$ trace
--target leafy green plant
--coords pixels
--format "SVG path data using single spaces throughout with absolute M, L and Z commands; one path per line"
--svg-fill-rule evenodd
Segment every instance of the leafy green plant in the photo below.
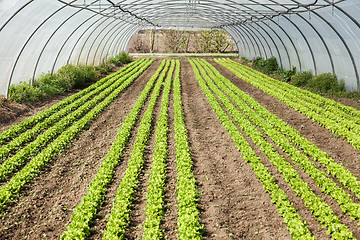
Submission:
M 264 63 L 263 70 L 265 74 L 269 74 L 273 73 L 278 69 L 278 65 L 277 61 L 275 57 L 271 57 L 264 61 Z
M 203 227 L 199 221 L 199 212 L 197 208 L 198 195 L 196 189 L 196 182 L 192 170 L 193 162 L 191 158 L 191 153 L 188 140 L 188 132 L 185 124 L 184 113 L 182 108 L 180 74 L 180 66 L 178 63 L 176 70 L 174 84 L 174 118 L 175 140 L 176 152 L 177 174 L 178 172 L 177 180 L 178 182 L 176 188 L 178 192 L 177 199 L 179 203 L 178 206 L 178 223 L 179 239 L 183 240 L 188 239 L 202 239 Z
M 69 64 L 68 64 L 59 69 L 56 74 L 56 79 L 52 81 L 56 84 L 60 85 L 62 87 L 66 90 L 68 90 L 72 88 L 77 88 L 81 87 L 87 82 L 91 82 L 95 81 L 96 77 L 95 68 L 91 66 L 86 66 L 82 65 L 76 66 Z
M 123 64 L 115 57 L 110 57 L 107 61 L 116 66 L 120 66 Z
M 96 72 L 94 67 L 90 66 L 82 66 L 84 65 L 75 66 L 70 64 L 64 66 L 58 70 L 58 72 L 54 74 L 47 73 L 43 73 L 31 83 L 32 82 L 20 82 L 19 84 L 10 86 L 8 95 L 9 99 L 20 103 L 27 102 L 31 102 L 40 100 L 44 99 L 48 95 L 54 95 L 61 94 L 73 88 L 79 88 L 83 87 L 85 83 L 94 82 L 97 78 Z
M 262 67 L 264 64 L 264 59 L 261 57 L 256 57 L 252 62 L 252 66 L 258 69 L 262 69 Z
M 356 109 L 352 107 L 346 106 L 330 99 L 325 98 L 319 95 L 273 79 L 246 66 L 237 63 L 228 59 L 226 60 L 215 60 L 227 67 L 238 76 L 251 84 L 283 102 L 290 107 L 304 114 L 311 119 L 318 123 L 332 132 L 344 137 L 354 148 L 360 149 L 360 140 L 358 136 L 360 133 L 360 112 Z
M 337 92 L 345 90 L 344 86 L 344 82 L 342 81 L 339 82 L 337 77 L 335 74 L 331 73 L 324 73 L 314 77 L 308 82 L 308 86 L 319 90 L 326 93 L 329 92 Z
M 45 95 L 43 91 L 40 88 L 32 86 L 31 85 L 30 81 L 28 82 L 20 82 L 20 83 L 16 85 L 12 84 L 9 89 L 8 97 L 9 99 L 19 103 L 28 102 L 33 102 L 43 98 Z
M 113 64 L 115 66 L 120 66 L 124 64 L 132 62 L 131 61 L 131 56 L 125 52 L 123 51 L 121 51 L 120 54 L 117 55 L 113 57 L 111 57 L 106 61 L 109 63 Z M 101 67 L 105 68 L 104 66 Z
M 105 83 L 110 79 L 118 75 L 123 73 L 136 65 L 138 65 L 142 60 L 139 59 L 131 64 L 121 69 L 117 72 L 109 75 L 96 82 L 96 83 L 65 99 L 55 104 L 51 107 L 42 111 L 36 115 L 26 119 L 18 124 L 13 126 L 7 130 L 3 131 L 0 135 L 0 145 L 4 144 L 7 140 L 8 142 L 19 134 L 25 131 L 33 126 L 38 123 L 49 117 L 53 114 L 57 112 L 61 109 L 68 105 L 97 88 Z
M 282 73 L 283 77 L 283 80 L 281 81 L 285 82 L 289 82 L 291 80 L 292 76 L 294 76 L 296 73 L 296 67 L 293 67 L 291 70 L 285 71 Z
M 151 129 L 153 117 L 153 112 L 163 84 L 163 82 L 170 64 L 170 60 L 165 60 L 166 64 L 163 71 L 159 77 L 156 83 L 149 102 L 146 112 L 141 120 L 136 138 L 131 155 L 127 165 L 127 168 L 118 188 L 111 213 L 109 214 L 109 218 L 103 238 L 105 240 L 124 239 L 131 212 L 130 207 L 134 198 L 135 187 L 138 185 L 138 177 L 142 168 L 144 160 L 144 153 L 147 140 L 148 141 Z
M 311 177 L 318 187 L 320 187 L 323 192 L 332 196 L 338 203 L 344 213 L 348 213 L 352 219 L 360 219 L 360 205 L 355 203 L 348 194 L 331 179 L 327 177 L 327 172 L 319 170 L 313 162 L 308 159 L 306 155 L 296 150 L 298 149 L 286 138 L 288 137 L 296 143 L 300 148 L 305 150 L 307 154 L 311 156 L 315 159 L 318 159 L 320 154 L 323 158 L 328 158 L 324 165 L 327 166 L 334 162 L 325 152 L 321 152 L 316 146 L 306 139 L 298 132 L 274 114 L 270 113 L 267 109 L 263 107 L 255 100 L 239 89 L 227 79 L 223 76 L 207 62 L 203 61 L 217 75 L 212 77 L 218 85 L 232 100 L 243 113 L 247 116 L 250 121 L 256 125 L 280 147 L 285 152 L 291 157 L 293 161 Z M 355 187 L 350 187 L 356 194 L 359 190 L 360 182 L 357 182 Z M 353 175 L 345 174 L 343 171 L 344 178 L 353 179 Z M 344 169 L 344 167 L 337 163 L 338 169 Z M 336 174 L 329 168 L 327 169 L 335 176 Z M 340 182 L 343 182 L 343 177 L 339 177 Z M 317 150 L 317 154 L 313 153 Z M 245 118 L 243 122 L 247 121 Z M 279 131 L 283 133 L 282 135 Z
M 213 89 L 218 93 L 222 91 L 216 91 L 214 84 L 208 74 L 211 75 L 211 71 L 206 72 L 206 71 L 198 62 L 189 60 L 189 61 L 193 68 L 197 81 L 205 94 L 212 108 L 220 121 L 231 137 L 243 156 L 243 159 L 250 164 L 257 177 L 261 180 L 262 184 L 265 189 L 272 197 L 271 203 L 276 204 L 279 214 L 284 217 L 284 221 L 287 225 L 287 228 L 294 239 L 316 239 L 311 234 L 306 224 L 302 219 L 302 217 L 298 214 L 284 191 L 279 188 L 273 177 L 267 168 L 262 162 L 243 135 L 240 132 L 237 127 L 221 106 L 212 91 Z M 228 101 L 228 97 L 222 97 L 218 94 L 217 94 L 221 101 Z M 235 110 L 236 108 L 228 108 L 225 106 L 230 113 L 231 109 Z M 208 86 L 207 83 L 211 85 L 211 90 Z M 247 131 L 253 131 L 254 129 L 250 129 Z M 236 119 L 240 120 L 238 116 Z
M 33 87 L 38 88 L 45 94 L 48 95 L 54 95 L 61 94 L 66 90 L 54 83 L 56 80 L 56 74 L 44 73 L 43 73 L 37 78 L 36 78 L 33 84 Z
M 116 56 L 116 60 L 117 58 L 119 62 L 120 61 L 123 64 L 130 63 L 132 60 L 130 55 L 123 51 L 121 51 L 119 55 Z
M 169 97 L 171 89 L 171 85 L 173 76 L 173 72 L 175 68 L 175 61 L 172 59 L 169 72 L 166 78 L 162 97 L 160 114 L 155 133 L 155 150 L 153 156 L 153 163 L 151 167 L 151 172 L 148 189 L 146 196 L 147 205 L 145 210 L 146 214 L 146 220 L 145 218 L 143 239 L 153 240 L 162 238 L 162 231 L 160 227 L 162 216 L 163 218 L 165 185 L 166 174 L 166 162 L 168 154 L 168 134 L 169 130 L 168 123 L 168 117 Z
M 96 71 L 97 71 L 101 74 L 108 74 L 109 71 L 111 71 L 111 67 L 110 70 L 102 64 L 100 65 L 95 67 Z
M 350 231 L 333 212 L 330 206 L 323 201 L 323 199 L 314 194 L 308 184 L 301 179 L 298 173 L 284 157 L 278 153 L 273 145 L 267 141 L 261 132 L 239 111 L 224 93 L 223 90 L 233 96 L 232 100 L 237 102 L 240 106 L 245 104 L 241 101 L 237 101 L 238 97 L 225 88 L 219 89 L 219 87 L 224 85 L 220 83 L 220 79 L 225 80 L 215 69 L 209 70 L 209 68 L 201 63 L 197 65 L 200 69 L 202 64 L 205 69 L 202 75 L 210 88 L 217 96 L 221 103 L 227 110 L 229 114 L 244 133 L 263 151 L 270 161 L 282 175 L 284 179 L 295 192 L 299 196 L 304 200 L 305 206 L 310 208 L 315 218 L 324 226 L 328 228 L 327 233 L 332 235 L 334 239 L 354 239 L 353 235 Z M 326 173 L 318 170 L 315 165 L 310 163 L 303 155 L 294 153 L 296 147 L 291 148 L 291 144 L 287 144 L 284 150 L 290 154 L 293 160 L 306 170 L 305 171 L 316 180 L 317 185 L 322 187 L 322 191 L 328 194 L 333 191 L 337 193 L 331 193 L 332 197 L 337 200 L 342 207 L 344 212 L 353 211 L 350 215 L 353 218 L 359 218 L 359 205 L 355 204 L 347 194 L 341 189 L 330 179 L 326 177 Z M 252 114 L 248 111 L 243 111 L 247 116 L 256 122 L 258 127 L 262 128 L 273 140 L 279 144 L 284 144 L 289 143 L 284 136 L 283 139 L 271 126 L 267 126 L 266 121 Z M 213 72 L 218 73 L 217 78 Z M 213 80 L 219 84 L 215 84 Z
M 247 58 L 243 56 L 239 59 L 245 64 L 246 64 L 250 62 L 251 61 L 247 59 Z
M 92 101 L 88 102 L 81 107 L 88 113 L 79 120 L 74 122 L 43 150 L 29 161 L 29 163 L 24 166 L 24 168 L 13 177 L 4 185 L 0 187 L 0 209 L 15 195 L 16 195 L 25 184 L 36 176 L 41 169 L 56 155 L 74 139 L 78 133 L 84 129 L 89 123 L 93 119 L 107 106 L 126 88 L 142 73 L 142 71 L 138 71 L 127 78 L 126 78 L 124 82 L 120 81 L 120 83 L 112 86 L 95 97 Z M 53 130 L 56 135 L 56 130 L 52 128 L 49 133 L 51 135 Z M 63 123 L 66 124 L 72 119 L 70 118 Z M 11 160 L 10 166 L 13 162 L 15 165 L 19 164 Z M 95 107 L 93 107 L 93 102 L 97 103 Z
M 313 76 L 312 72 L 310 71 L 303 71 L 305 72 L 300 72 L 295 74 L 295 75 L 291 77 L 291 83 L 296 86 L 300 87 L 301 86 L 305 86 L 312 80 Z
M 249 75 L 245 76 L 242 74 L 244 79 L 248 79 L 252 84 L 273 96 L 275 96 L 289 106 L 304 114 L 326 128 L 335 133 L 342 136 L 352 145 L 356 148 L 360 150 L 360 140 L 357 135 L 360 134 L 360 113 L 357 109 L 347 106 L 345 106 L 332 100 L 322 97 L 319 95 L 293 86 L 288 84 L 277 81 L 244 66 L 240 66 L 243 68 L 247 71 Z M 238 66 L 238 64 L 232 61 L 232 62 Z
M 276 58 L 274 56 L 265 60 L 261 57 L 259 57 L 255 58 L 252 65 L 259 70 L 265 73 L 266 74 L 271 74 L 277 71 L 279 68 Z
M 113 91 L 117 87 L 121 85 L 124 81 L 138 72 L 140 68 L 133 64 L 134 69 L 126 74 L 121 74 L 116 75 L 90 93 L 72 103 L 63 109 L 54 114 L 41 123 L 38 124 L 33 128 L 22 134 L 7 145 L 2 146 L 0 149 L 0 157 L 4 159 L 8 154 L 20 148 L 22 144 L 32 139 L 36 134 L 42 130 L 46 130 L 41 134 L 33 141 L 21 149 L 14 155 L 10 158 L 6 159 L 0 166 L 0 180 L 2 180 L 26 161 L 29 156 L 34 155 L 61 133 L 71 124 L 93 107 L 104 97 Z M 51 126 L 51 124 L 57 121 L 58 121 L 55 125 Z M 126 73 L 127 71 L 122 72 Z
M 123 152 L 143 106 L 149 95 L 154 85 L 156 80 L 166 64 L 164 60 L 156 72 L 148 82 L 140 95 L 131 112 L 127 116 L 124 122 L 121 126 L 118 132 L 115 140 L 100 167 L 99 171 L 89 185 L 88 193 L 83 197 L 79 205 L 74 210 L 74 212 L 71 218 L 71 222 L 67 228 L 67 231 L 61 235 L 61 239 L 85 239 L 89 233 L 90 223 L 95 216 L 100 205 L 101 205 L 107 186 L 112 179 L 114 170 L 118 163 Z

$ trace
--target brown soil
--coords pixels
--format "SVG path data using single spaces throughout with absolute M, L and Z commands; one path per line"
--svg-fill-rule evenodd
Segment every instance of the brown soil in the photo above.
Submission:
M 244 162 L 234 143 L 217 118 L 196 80 L 192 68 L 186 59 L 181 59 L 181 72 L 183 105 L 191 150 L 194 163 L 193 171 L 198 184 L 198 189 L 201 193 L 199 201 L 200 221 L 205 228 L 204 239 L 292 239 L 270 198 L 255 175 L 249 164 Z M 160 64 L 160 60 L 156 60 L 149 69 L 128 88 L 92 122 L 87 130 L 83 131 L 63 153 L 48 164 L 41 174 L 25 186 L 16 202 L 10 204 L 0 215 L 0 239 L 57 239 L 66 229 L 74 208 L 86 192 L 89 184 L 96 173 L 102 160 L 109 150 L 119 128 L 143 89 L 146 82 L 152 75 Z M 324 151 L 328 152 L 337 162 L 341 163 L 360 178 L 360 153 L 340 137 L 334 135 L 299 113 L 258 89 L 238 78 L 228 70 L 208 59 L 219 71 L 241 89 L 253 97 L 270 111 L 285 120 L 305 137 L 313 142 Z M 167 239 L 177 239 L 177 228 L 176 171 L 173 120 L 173 108 L 169 107 L 169 156 L 168 161 L 165 200 L 165 215 L 161 226 Z M 104 202 L 93 222 L 90 239 L 101 239 L 107 220 L 106 215 L 111 211 L 113 199 L 126 167 L 137 134 L 133 134 L 115 172 L 114 178 L 107 191 Z M 151 166 L 151 160 L 155 138 L 151 136 L 146 153 L 146 159 L 133 207 L 133 213 L 127 236 L 128 240 L 142 238 L 146 189 Z M 312 215 L 301 199 L 295 194 L 263 153 L 249 139 L 249 142 L 273 175 L 279 185 L 288 195 L 298 212 L 309 225 L 311 232 L 319 239 L 331 239 Z M 360 239 L 360 230 L 348 216 L 342 213 L 335 201 L 321 193 L 309 177 L 295 166 L 280 149 L 275 149 L 290 162 L 312 189 L 328 203 L 343 222 L 352 230 L 356 237 Z M 61 97 L 56 100 L 28 111 L 26 115 L 13 118 L 11 123 L 0 125 L 5 129 L 59 101 Z M 159 103 L 156 108 L 152 134 L 154 133 L 159 110 Z M 133 132 L 136 133 L 140 119 Z M 170 106 L 174 103 L 171 96 Z
M 0 131 L 5 130 L 14 125 L 22 121 L 31 116 L 35 115 L 41 111 L 48 108 L 66 98 L 79 91 L 78 89 L 74 89 L 68 92 L 63 95 L 48 97 L 43 101 L 20 104 L 6 99 L 0 99 Z
M 169 120 L 168 118 L 169 125 L 168 146 L 169 146 L 168 150 L 167 169 L 166 175 L 165 200 L 164 215 L 162 223 L 161 228 L 164 229 L 164 233 L 165 239 L 177 239 L 177 197 L 176 192 L 177 176 L 176 152 L 174 134 L 175 136 L 174 125 L 173 123 L 174 121 L 173 92 L 172 91 L 170 96 L 169 111 Z

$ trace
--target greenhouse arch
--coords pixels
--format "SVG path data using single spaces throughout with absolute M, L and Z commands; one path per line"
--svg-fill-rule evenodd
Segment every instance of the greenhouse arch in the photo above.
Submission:
M 0 95 L 7 95 L 10 85 L 33 79 L 43 72 L 53 72 L 67 64 L 98 64 L 121 51 L 127 51 L 131 37 L 141 29 L 180 29 L 184 30 L 225 29 L 235 41 L 239 55 L 251 59 L 259 56 L 266 58 L 275 56 L 281 66 L 285 69 L 296 67 L 298 71 L 310 70 L 316 74 L 328 72 L 336 73 L 339 78 L 344 79 L 346 88 L 352 91 L 359 91 L 360 83 L 358 68 L 360 64 L 360 24 L 357 18 L 360 12 L 360 2 L 353 0 L 306 0 L 302 1 L 290 0 L 226 0 L 216 1 L 212 0 L 182 1 L 138 0 L 113 1 L 107 0 L 56 0 L 18 0 L 14 1 L 1 1 L 0 6 L 0 65 L 2 70 L 0 74 Z

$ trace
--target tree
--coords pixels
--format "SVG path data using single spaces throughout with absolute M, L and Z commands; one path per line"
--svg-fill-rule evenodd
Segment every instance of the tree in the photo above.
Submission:
M 155 33 L 156 32 L 152 29 L 149 29 L 149 49 L 150 53 L 153 53 L 154 51 Z
M 212 31 L 206 30 L 202 30 L 204 31 L 200 31 L 196 38 L 197 45 L 198 45 L 201 52 L 224 52 L 231 44 L 232 43 L 228 40 L 228 36 L 225 31 L 219 30 L 210 30 Z

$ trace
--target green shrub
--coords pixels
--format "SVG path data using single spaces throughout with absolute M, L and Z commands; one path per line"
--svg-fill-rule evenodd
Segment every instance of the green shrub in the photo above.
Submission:
M 121 66 L 122 64 L 121 60 L 120 62 L 116 57 L 111 57 L 108 59 L 108 63 L 109 62 L 114 65 L 117 66 Z
M 96 71 L 100 72 L 100 74 L 107 74 L 108 72 L 109 71 L 105 68 L 101 66 L 97 66 L 95 67 Z
M 65 89 L 60 86 L 56 84 L 54 84 L 56 81 L 56 74 L 51 75 L 50 73 L 42 73 L 38 78 L 34 80 L 33 87 L 35 87 L 41 89 L 45 94 L 50 95 L 62 94 L 65 90 Z
M 284 71 L 282 75 L 283 75 L 283 80 L 281 81 L 285 82 L 289 82 L 291 80 L 292 76 L 294 76 L 296 73 L 296 67 L 294 67 L 290 70 L 286 71 Z
M 279 68 L 277 61 L 275 57 L 271 57 L 266 60 L 265 60 L 261 57 L 257 57 L 253 62 L 253 67 L 257 68 L 258 69 L 266 74 L 271 74 L 277 71 Z
M 258 57 L 254 59 L 252 65 L 254 67 L 258 69 L 262 69 L 263 64 L 264 60 L 262 57 Z
M 103 74 L 108 74 L 106 73 L 111 72 L 113 67 L 112 66 L 110 62 L 108 61 L 104 62 L 103 62 L 99 65 L 101 66 L 99 66 L 101 71 L 100 71 L 102 74 L 101 70 L 102 72 L 103 70 Z
M 265 74 L 269 74 L 273 73 L 279 68 L 278 65 L 277 61 L 275 57 L 272 57 L 264 61 L 264 63 L 263 70 Z
M 247 58 L 242 56 L 240 59 L 244 64 L 246 64 L 250 62 Z
M 116 56 L 116 57 L 121 63 L 126 64 L 126 63 L 130 63 L 132 60 L 130 55 L 123 51 L 121 51 L 119 55 Z
M 96 81 L 98 77 L 97 76 L 96 71 L 94 66 L 90 65 L 86 66 L 82 65 L 79 65 L 78 67 L 85 79 L 85 83 L 91 83 Z
M 291 81 L 293 85 L 298 86 L 298 87 L 307 85 L 309 81 L 313 78 L 313 75 L 311 71 L 303 71 L 305 72 L 300 72 L 295 74 L 295 75 L 291 77 Z
M 79 88 L 85 85 L 85 83 L 89 82 L 93 82 L 96 78 L 96 74 L 95 69 L 93 66 L 86 66 L 82 65 L 76 66 L 69 64 L 68 64 L 59 69 L 57 73 L 56 72 L 56 77 L 55 82 L 59 85 L 66 90 L 68 90 L 72 88 Z
M 89 82 L 93 82 L 97 79 L 97 75 L 94 67 L 81 65 L 77 66 L 71 65 L 66 65 L 58 70 L 58 72 L 54 74 L 46 73 L 42 73 L 37 79 L 36 78 L 31 86 L 31 81 L 27 82 L 22 82 L 19 84 L 10 86 L 9 91 L 8 98 L 15 101 L 20 103 L 25 102 L 31 102 L 43 99 L 46 95 L 56 95 L 63 94 L 64 92 L 73 88 L 78 88 L 83 86 Z
M 124 64 L 131 62 L 131 58 L 130 55 L 123 51 L 121 51 L 118 55 L 114 57 L 110 57 L 107 61 L 109 63 L 113 64 L 114 66 L 118 66 L 118 67 Z
M 56 78 L 54 79 L 53 84 L 57 85 L 64 89 L 64 90 L 68 90 L 72 88 L 75 84 L 75 80 L 74 79 L 76 76 L 77 75 L 75 71 L 76 71 L 76 66 L 69 64 L 60 68 L 56 74 Z
M 308 82 L 308 86 L 312 88 L 314 88 L 326 93 L 333 93 L 341 91 L 345 89 L 343 80 L 339 82 L 337 77 L 336 74 L 330 73 L 324 73 L 314 77 L 309 81 Z
M 36 101 L 43 98 L 46 94 L 39 88 L 37 87 L 31 86 L 30 81 L 28 82 L 20 82 L 19 84 L 15 85 L 14 84 L 10 86 L 8 96 L 9 99 L 19 103 Z

